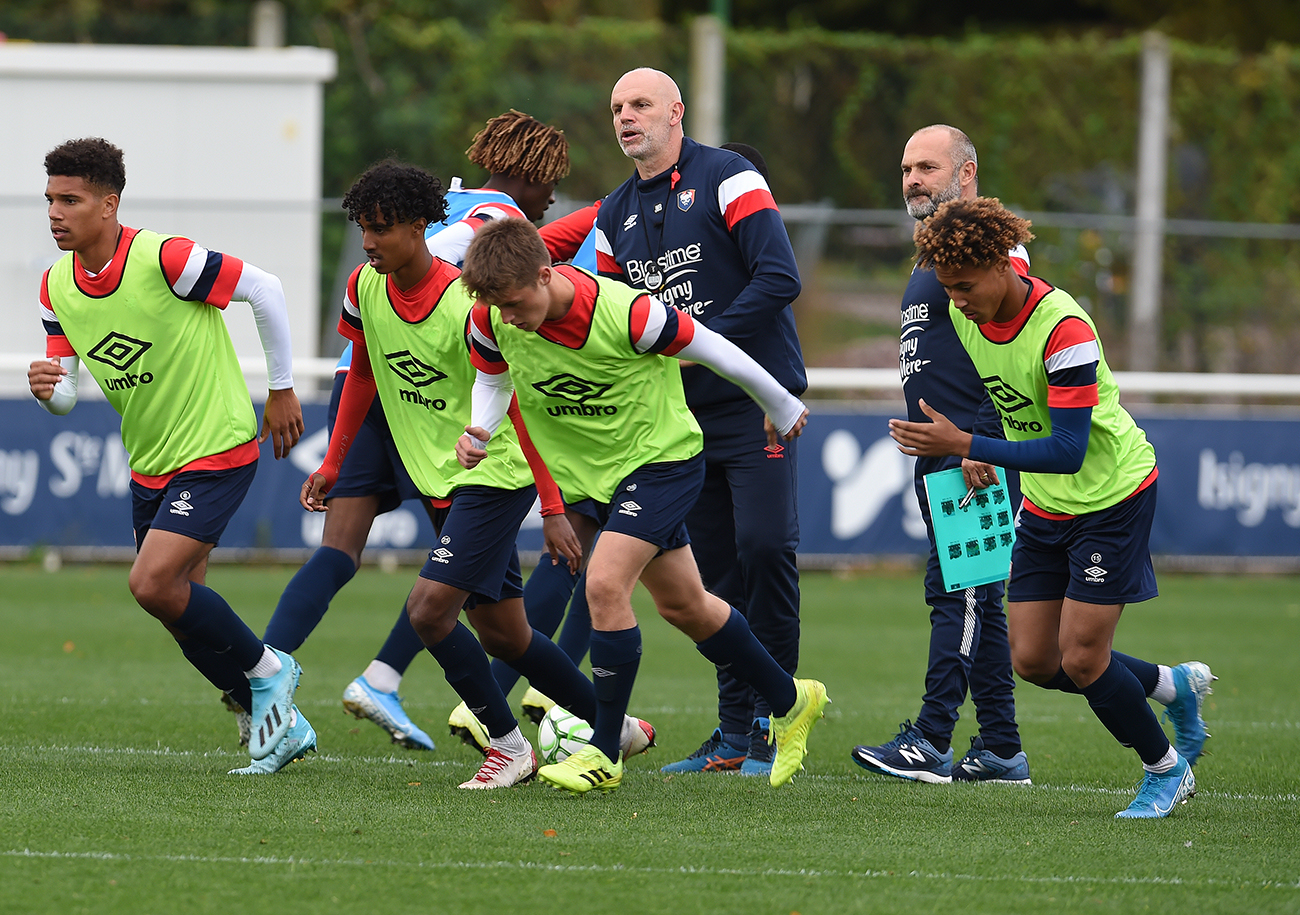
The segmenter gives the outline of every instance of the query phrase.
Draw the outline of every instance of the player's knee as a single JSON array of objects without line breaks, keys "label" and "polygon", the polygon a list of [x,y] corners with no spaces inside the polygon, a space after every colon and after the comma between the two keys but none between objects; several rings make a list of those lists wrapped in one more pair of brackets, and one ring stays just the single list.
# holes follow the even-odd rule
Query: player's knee
[{"label": "player's knee", "polygon": [[1073,681],[1080,686],[1090,684],[1104,673],[1111,660],[1109,650],[1102,652],[1086,647],[1079,646],[1067,649],[1063,653],[1060,666]]},{"label": "player's knee", "polygon": [[1059,658],[1047,658],[1025,652],[1018,652],[1012,647],[1012,665],[1017,675],[1027,682],[1039,685],[1049,682],[1056,674],[1060,666]]},{"label": "player's knee", "polygon": [[417,601],[412,597],[407,604],[407,611],[412,626],[426,645],[436,644],[446,638],[455,627],[459,614],[459,607],[450,610],[443,602],[428,600]]},{"label": "player's knee", "polygon": [[167,577],[150,570],[137,567],[133,567],[128,579],[129,589],[139,605],[152,615],[160,619],[173,620],[182,614],[188,601],[188,585],[185,589],[186,594],[182,595],[176,584]]}]

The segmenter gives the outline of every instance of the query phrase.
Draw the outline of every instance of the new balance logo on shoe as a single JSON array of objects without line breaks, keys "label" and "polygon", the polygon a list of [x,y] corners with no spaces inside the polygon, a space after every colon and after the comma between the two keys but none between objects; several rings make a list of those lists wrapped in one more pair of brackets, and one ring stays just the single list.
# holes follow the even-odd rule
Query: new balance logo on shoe
[{"label": "new balance logo on shoe", "polygon": [[925,765],[927,757],[925,753],[918,749],[906,746],[900,746],[898,749],[898,754],[909,762],[919,765]]}]

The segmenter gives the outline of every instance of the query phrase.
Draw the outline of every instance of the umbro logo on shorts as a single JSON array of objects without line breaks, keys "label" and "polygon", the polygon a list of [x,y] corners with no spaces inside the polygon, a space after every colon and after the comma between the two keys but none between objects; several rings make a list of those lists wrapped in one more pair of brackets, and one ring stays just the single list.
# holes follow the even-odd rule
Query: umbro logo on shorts
[{"label": "umbro logo on shorts", "polygon": [[430,552],[429,559],[436,562],[447,564],[449,559],[454,556],[454,552],[441,547]]},{"label": "umbro logo on shorts", "polygon": [[1083,570],[1086,576],[1085,580],[1094,583],[1104,583],[1108,571],[1096,565],[1094,565]]},{"label": "umbro logo on shorts", "polygon": [[170,513],[188,517],[195,507],[188,501],[191,497],[190,491],[182,491],[178,499],[171,503]]},{"label": "umbro logo on shorts", "polygon": [[639,517],[638,513],[644,509],[639,504],[632,500],[628,500],[620,503],[619,513],[633,517]]}]

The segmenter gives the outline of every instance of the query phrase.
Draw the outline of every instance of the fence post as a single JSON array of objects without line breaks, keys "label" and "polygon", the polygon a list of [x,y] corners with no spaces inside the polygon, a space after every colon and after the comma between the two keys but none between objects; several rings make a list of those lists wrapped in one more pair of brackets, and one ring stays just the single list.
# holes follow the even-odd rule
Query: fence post
[{"label": "fence post", "polygon": [[1151,371],[1158,368],[1161,348],[1160,320],[1163,246],[1164,240],[1170,74],[1170,49],[1167,37],[1151,30],[1143,35],[1142,70],[1136,203],[1137,224],[1134,251],[1132,293],[1130,307],[1129,368],[1134,371]]},{"label": "fence post", "polygon": [[725,66],[726,57],[725,38],[725,19],[718,15],[698,15],[691,24],[691,84],[690,103],[687,112],[690,136],[703,145],[718,146],[725,141],[724,120]]}]

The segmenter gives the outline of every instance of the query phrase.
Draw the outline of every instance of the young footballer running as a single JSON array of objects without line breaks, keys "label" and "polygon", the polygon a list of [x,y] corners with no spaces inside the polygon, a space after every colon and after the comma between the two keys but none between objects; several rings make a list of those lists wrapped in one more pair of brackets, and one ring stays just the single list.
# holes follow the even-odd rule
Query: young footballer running
[{"label": "young footballer running", "polygon": [[504,445],[496,439],[514,389],[534,441],[568,502],[591,498],[600,508],[603,529],[586,571],[586,593],[592,617],[591,660],[598,695],[592,742],[562,762],[539,769],[541,779],[575,793],[618,788],[624,775],[618,735],[640,661],[641,637],[629,598],[637,580],[646,585],[663,617],[688,635],[708,660],[730,669],[771,703],[776,757],[769,781],[774,787],[785,783],[801,768],[809,730],[829,700],[820,681],[793,679],[757,641],[741,614],[704,590],[683,521],[703,482],[702,434],[685,401],[676,357],[702,363],[744,387],[766,411],[769,440],[799,436],[806,422],[806,408],[738,347],[645,292],[567,266],[553,267],[545,243],[526,220],[506,220],[481,228],[468,250],[461,281],[479,301],[471,316],[471,358],[479,372],[473,394],[473,421],[455,447],[467,468],[495,460]]},{"label": "young footballer running", "polygon": [[[1117,818],[1162,818],[1195,793],[1192,770],[1207,737],[1199,710],[1213,678],[1206,664],[1191,661],[1170,669],[1113,652],[1113,637],[1124,606],[1158,595],[1147,543],[1155,507],[1157,470],[1154,449],[1119,402],[1119,393],[1090,317],[1068,294],[1035,277],[1020,276],[1006,253],[1031,239],[1030,223],[1010,213],[994,198],[948,201],[915,229],[918,266],[931,269],[950,297],[953,325],[999,411],[1008,438],[1002,440],[964,432],[922,400],[920,406],[931,422],[890,421],[891,434],[904,453],[920,456],[955,455],[1020,471],[1024,499],[1017,516],[1007,611],[1013,665],[1021,677],[1044,688],[1083,693],[1096,716],[1121,744],[1132,747],[1141,759],[1145,774],[1135,800]],[[1165,705],[1174,725],[1177,748],[1171,746],[1146,699],[1149,694]],[[981,489],[993,480],[964,465],[968,485]]]},{"label": "young footballer running", "polygon": [[[45,409],[58,416],[68,413],[76,403],[79,359],[84,360],[111,405],[122,415],[121,437],[130,458],[132,510],[137,555],[128,584],[136,601],[174,636],[189,663],[251,715],[250,765],[230,774],[271,774],[316,747],[316,734],[292,701],[302,671],[292,656],[262,643],[221,596],[204,585],[208,557],[253,481],[261,442],[271,437],[276,459],[286,456],[303,431],[301,408],[293,390],[289,322],[279,279],[237,258],[205,249],[189,239],[121,226],[117,213],[125,176],[122,150],[99,137],[67,141],[46,155],[48,216],[54,241],[66,254],[43,277],[40,293],[48,359],[33,361],[28,372],[31,391]],[[270,384],[259,436],[255,413],[222,313],[232,300],[251,305],[266,356]]]},{"label": "young footballer running", "polygon": [[[440,182],[424,170],[390,160],[377,164],[360,177],[344,198],[344,208],[360,228],[367,261],[350,275],[339,331],[356,345],[325,462],[302,486],[301,504],[310,511],[328,510],[325,498],[376,394],[382,402],[401,460],[421,494],[446,511],[437,530],[439,537],[406,602],[412,626],[444,670],[447,681],[487,729],[491,744],[479,772],[459,787],[473,789],[506,787],[529,780],[536,773],[536,759],[490,670],[485,650],[506,661],[562,707],[589,721],[596,716],[596,697],[591,683],[562,651],[528,624],[523,608],[521,578],[515,540],[520,524],[536,500],[536,488],[512,421],[492,458],[470,472],[459,467],[452,446],[470,419],[470,394],[474,380],[465,337],[472,300],[459,281],[457,268],[432,256],[424,242],[425,228],[444,214]],[[653,728],[629,717],[621,721],[620,744],[632,754],[653,744]],[[463,606],[483,645],[457,618]],[[576,541],[555,548],[577,555]]]}]

